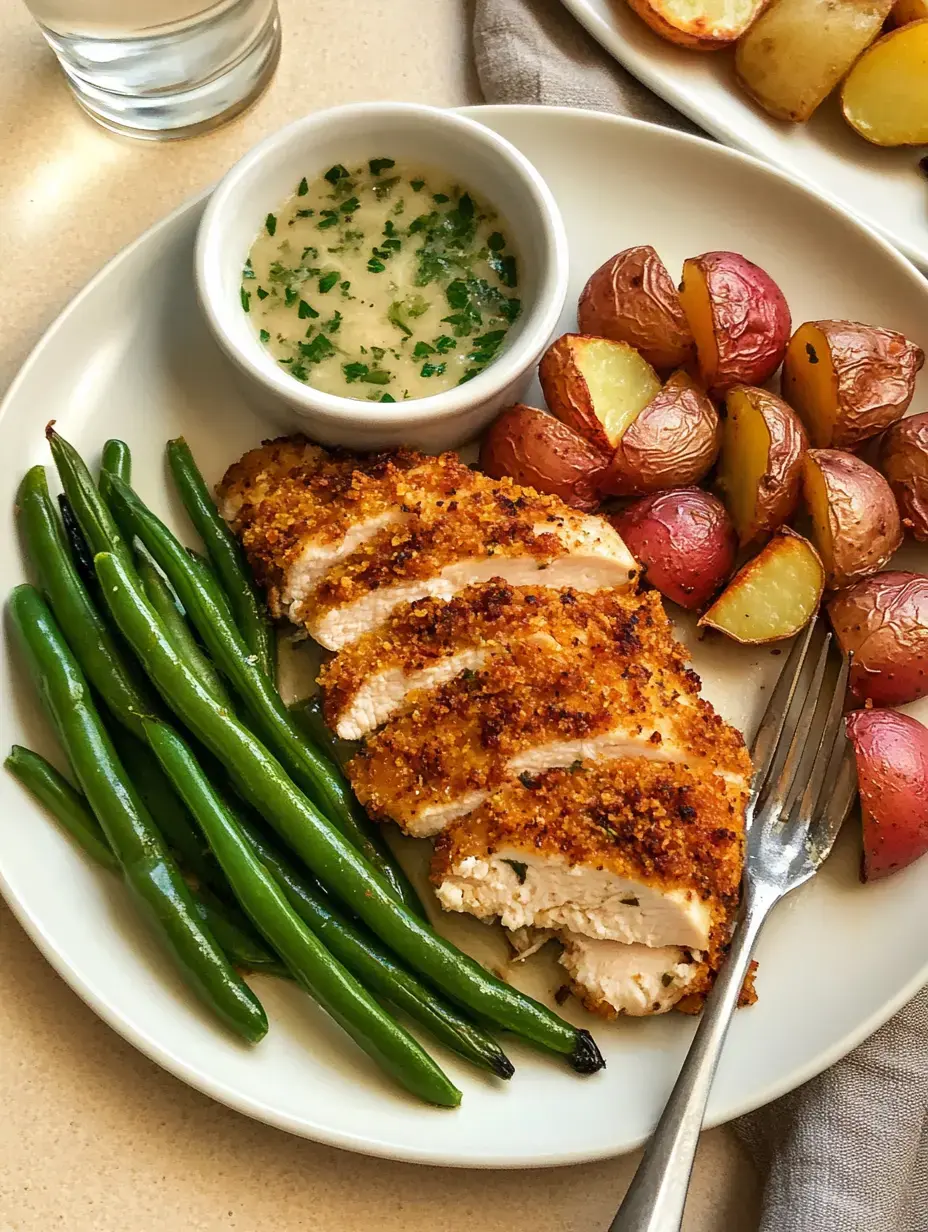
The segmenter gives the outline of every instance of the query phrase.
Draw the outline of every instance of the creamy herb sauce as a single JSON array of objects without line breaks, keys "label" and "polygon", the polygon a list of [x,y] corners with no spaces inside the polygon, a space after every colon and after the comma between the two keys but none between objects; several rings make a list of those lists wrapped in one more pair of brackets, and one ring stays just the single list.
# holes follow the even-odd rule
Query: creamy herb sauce
[{"label": "creamy herb sauce", "polygon": [[382,157],[350,171],[339,163],[313,182],[304,178],[276,213],[269,214],[243,269],[241,300],[267,349],[293,378],[330,393],[354,399],[391,402],[428,396],[473,378],[495,358],[521,309],[516,262],[506,233],[492,209],[459,186]]}]

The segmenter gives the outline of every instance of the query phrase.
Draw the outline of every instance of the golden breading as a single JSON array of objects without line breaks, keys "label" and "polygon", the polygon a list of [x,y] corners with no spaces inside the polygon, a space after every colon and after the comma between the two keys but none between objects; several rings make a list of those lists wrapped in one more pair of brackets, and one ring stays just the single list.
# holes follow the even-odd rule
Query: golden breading
[{"label": "golden breading", "polygon": [[225,519],[236,526],[249,520],[255,507],[287,482],[308,483],[316,472],[331,459],[331,454],[301,435],[266,440],[258,447],[247,452],[240,460],[229,467],[216,489],[217,502]]},{"label": "golden breading", "polygon": [[[520,771],[508,763],[531,750],[555,743],[595,739],[622,728],[643,751],[658,759],[710,765],[721,774],[747,779],[751,767],[741,734],[727,724],[698,696],[699,680],[687,667],[684,649],[673,636],[658,596],[652,591],[630,606],[612,599],[612,620],[597,623],[594,636],[585,644],[539,647],[530,639],[520,639],[478,671],[466,673],[430,693],[414,696],[412,707],[369,738],[347,769],[356,793],[371,814],[423,833],[416,820],[430,810],[443,810],[471,793],[491,791]],[[602,610],[609,609],[610,598],[602,599]]]},{"label": "golden breading", "polygon": [[[709,907],[714,926],[729,926],[739,901],[743,862],[745,792],[725,790],[716,774],[679,765],[628,757],[588,768],[550,770],[500,789],[467,819],[459,822],[436,840],[431,872],[433,883],[440,885],[470,857],[485,859],[502,851],[509,855],[525,852],[535,861],[547,858],[570,867],[582,866],[662,891],[687,890]],[[727,933],[716,938],[723,945]]]},{"label": "golden breading", "polygon": [[339,717],[366,682],[380,673],[397,670],[411,677],[467,649],[480,649],[492,654],[507,651],[514,640],[550,639],[550,643],[564,648],[596,641],[613,641],[618,628],[626,629],[629,615],[644,607],[655,626],[668,627],[656,592],[642,599],[636,595],[612,590],[580,592],[567,588],[559,591],[537,586],[515,587],[497,578],[467,588],[447,602],[431,597],[401,606],[384,625],[347,647],[324,666],[318,680],[324,694],[326,720],[335,729]]}]

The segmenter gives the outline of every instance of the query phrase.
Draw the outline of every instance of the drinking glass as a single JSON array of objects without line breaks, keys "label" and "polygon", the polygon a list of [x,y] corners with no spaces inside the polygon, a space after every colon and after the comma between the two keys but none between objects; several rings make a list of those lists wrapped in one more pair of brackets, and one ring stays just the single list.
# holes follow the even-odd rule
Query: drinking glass
[{"label": "drinking glass", "polygon": [[261,92],[272,76],[279,55],[280,31],[276,0],[25,0],[55,54],[80,105],[106,128],[132,136],[159,140],[181,137],[213,127],[241,111]]}]

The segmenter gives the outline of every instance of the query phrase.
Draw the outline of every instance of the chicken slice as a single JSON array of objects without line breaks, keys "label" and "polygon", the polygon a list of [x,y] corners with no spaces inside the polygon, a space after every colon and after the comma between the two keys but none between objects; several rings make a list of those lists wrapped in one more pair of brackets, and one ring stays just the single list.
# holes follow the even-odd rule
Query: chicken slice
[{"label": "chicken slice", "polygon": [[267,589],[269,608],[276,617],[287,616],[299,624],[301,605],[322,581],[327,572],[377,535],[414,520],[427,525],[434,517],[443,517],[447,504],[462,492],[491,481],[471,470],[450,452],[437,458],[406,450],[363,456],[324,451],[298,438],[283,438],[253,451],[228,470],[218,490],[222,513],[240,536],[256,578]]},{"label": "chicken slice", "polygon": [[504,480],[481,485],[446,503],[443,516],[427,523],[420,519],[384,530],[327,573],[321,585],[290,616],[303,622],[312,637],[327,649],[339,650],[383,624],[400,605],[431,596],[446,601],[468,586],[499,577],[511,585],[544,585],[551,588],[572,587],[580,591],[633,588],[639,567],[616,532],[604,519],[576,513],[554,497],[540,495]]},{"label": "chicken slice", "polygon": [[505,928],[553,928],[593,938],[655,947],[677,946],[714,952],[728,932],[739,898],[743,853],[745,792],[723,788],[718,777],[708,772],[636,758],[620,760],[590,769],[549,771],[527,783],[518,782],[493,794],[473,816],[442,834],[435,846],[431,875],[442,907],[487,919],[499,918]]},{"label": "chicken slice", "polygon": [[612,618],[587,625],[585,640],[575,639],[563,647],[540,631],[513,641],[506,652],[495,653],[481,669],[467,672],[427,694],[414,695],[412,708],[370,737],[346,768],[356,793],[372,817],[394,821],[416,838],[436,834],[480,805],[496,788],[518,777],[528,779],[550,768],[633,757],[704,768],[743,788],[751,768],[742,737],[698,697],[699,679],[687,668],[684,648],[677,642],[655,591],[627,605],[617,596],[604,597],[600,609]]},{"label": "chicken slice", "polygon": [[672,1009],[685,997],[703,993],[710,978],[709,968],[699,952],[676,946],[653,947],[640,944],[590,938],[574,932],[565,932],[560,935],[563,947],[559,960],[571,978],[571,990],[588,1010],[608,1018],[620,1015],[641,1016],[662,1014]]},{"label": "chicken slice", "polygon": [[514,642],[533,639],[536,645],[566,648],[588,642],[608,640],[615,621],[624,622],[641,601],[629,592],[603,591],[583,593],[568,589],[558,591],[539,586],[515,587],[495,578],[467,588],[446,603],[432,597],[399,607],[381,628],[365,635],[328,662],[318,680],[324,692],[326,720],[341,738],[356,741],[407,708],[410,694],[435,688],[461,674],[482,669],[492,655],[509,652]]}]

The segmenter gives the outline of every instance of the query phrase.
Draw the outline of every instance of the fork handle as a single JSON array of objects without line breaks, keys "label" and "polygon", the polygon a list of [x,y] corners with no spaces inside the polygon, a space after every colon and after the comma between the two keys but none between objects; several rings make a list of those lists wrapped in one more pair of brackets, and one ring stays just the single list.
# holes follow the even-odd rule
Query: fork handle
[{"label": "fork handle", "polygon": [[734,1009],[737,1003],[759,933],[781,893],[771,888],[757,887],[746,898],[726,961],[707,999],[695,1036],[665,1108],[609,1232],[680,1232],[693,1163],[711,1086]]}]

